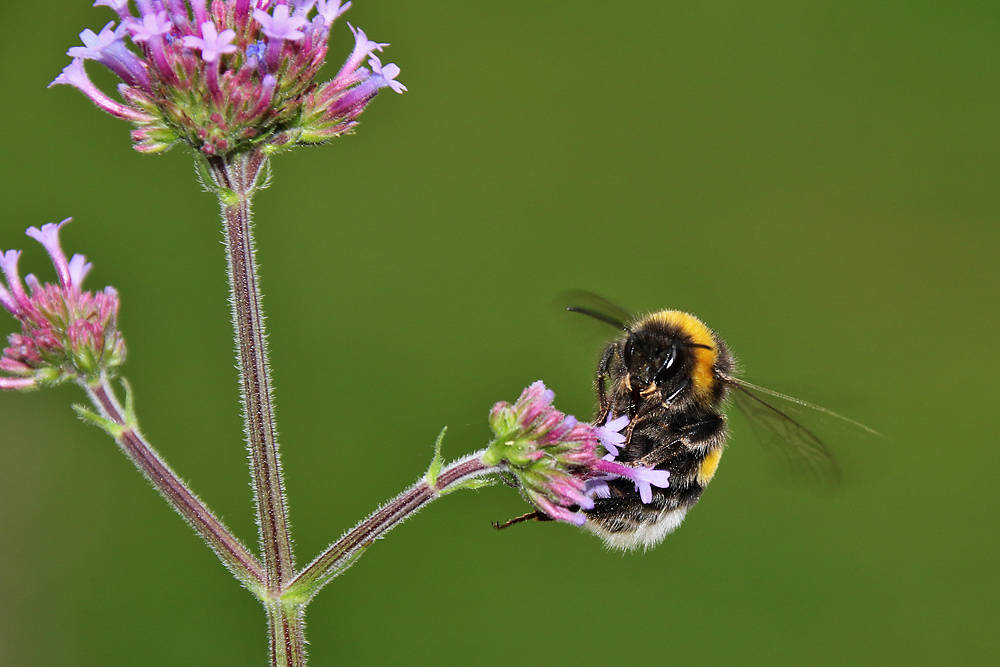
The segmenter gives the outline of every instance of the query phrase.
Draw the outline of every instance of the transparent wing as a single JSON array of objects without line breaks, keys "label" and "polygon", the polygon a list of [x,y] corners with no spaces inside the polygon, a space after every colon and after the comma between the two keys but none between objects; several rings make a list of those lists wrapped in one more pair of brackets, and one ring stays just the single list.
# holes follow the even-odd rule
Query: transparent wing
[{"label": "transparent wing", "polygon": [[836,485],[841,479],[840,469],[826,445],[812,430],[803,424],[802,415],[811,411],[836,419],[872,435],[880,435],[866,426],[819,406],[728,376],[726,380],[732,388],[731,397],[769,454],[798,476],[803,476],[826,485]]}]

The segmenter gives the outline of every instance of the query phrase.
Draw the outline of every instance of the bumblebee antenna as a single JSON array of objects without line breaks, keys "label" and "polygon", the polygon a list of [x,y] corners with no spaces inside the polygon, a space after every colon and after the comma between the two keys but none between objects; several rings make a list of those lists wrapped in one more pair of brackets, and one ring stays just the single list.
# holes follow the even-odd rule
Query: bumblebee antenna
[{"label": "bumblebee antenna", "polygon": [[606,323],[622,330],[628,333],[633,333],[631,329],[624,323],[610,315],[586,308],[574,306],[566,307],[566,311],[583,314],[592,318]]}]

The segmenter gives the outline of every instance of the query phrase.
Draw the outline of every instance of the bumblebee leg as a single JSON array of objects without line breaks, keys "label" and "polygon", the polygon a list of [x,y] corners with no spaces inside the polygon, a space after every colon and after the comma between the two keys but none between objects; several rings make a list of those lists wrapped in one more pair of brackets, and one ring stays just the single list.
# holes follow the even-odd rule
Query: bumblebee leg
[{"label": "bumblebee leg", "polygon": [[551,517],[539,511],[531,512],[507,521],[502,524],[498,522],[492,522],[492,525],[495,529],[500,530],[516,524],[531,520],[540,521],[552,521]]},{"label": "bumblebee leg", "polygon": [[517,478],[513,474],[506,470],[498,471],[498,476],[502,483],[512,488],[519,488],[520,484]]},{"label": "bumblebee leg", "polygon": [[603,424],[607,419],[610,406],[606,396],[605,378],[610,376],[609,366],[612,358],[617,349],[615,343],[607,346],[600,360],[596,377],[595,384],[598,395],[600,413],[595,421],[598,424]]},{"label": "bumblebee leg", "polygon": [[670,458],[679,442],[689,450],[698,450],[702,451],[714,444],[721,442],[725,432],[725,419],[720,415],[713,415],[680,428],[675,436],[655,447],[638,461],[641,465],[655,467]]}]

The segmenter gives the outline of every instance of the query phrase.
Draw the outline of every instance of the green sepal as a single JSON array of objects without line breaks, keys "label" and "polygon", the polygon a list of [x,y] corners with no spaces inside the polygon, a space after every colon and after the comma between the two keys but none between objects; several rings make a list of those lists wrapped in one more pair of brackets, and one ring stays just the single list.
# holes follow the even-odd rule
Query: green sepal
[{"label": "green sepal", "polygon": [[485,465],[492,467],[499,465],[504,459],[505,446],[510,443],[503,443],[498,439],[491,442],[488,446],[481,459]]},{"label": "green sepal", "polygon": [[447,489],[439,491],[439,495],[444,496],[461,489],[469,489],[474,490],[494,485],[499,481],[491,476],[489,477],[475,477],[453,485]]},{"label": "green sepal", "polygon": [[220,204],[226,207],[232,207],[238,205],[240,200],[237,194],[232,190],[216,184],[212,176],[207,159],[199,151],[195,151],[195,166],[199,181],[206,191],[214,193],[220,201]]},{"label": "green sepal", "polygon": [[444,426],[440,432],[436,440],[434,447],[434,456],[426,473],[424,478],[427,484],[432,487],[436,486],[437,479],[444,466],[444,461],[441,454],[442,442],[448,427]]},{"label": "green sepal", "polygon": [[240,202],[240,197],[233,190],[219,186],[215,186],[214,191],[220,202],[220,204],[228,208],[232,208],[238,206]]},{"label": "green sepal", "polygon": [[122,436],[127,428],[103,417],[80,404],[73,404],[72,407],[80,419],[84,421],[100,428],[117,440]]},{"label": "green sepal", "polygon": [[138,423],[134,408],[134,395],[131,386],[125,378],[121,377],[119,380],[125,393],[124,418],[126,427],[133,430],[138,431]]}]

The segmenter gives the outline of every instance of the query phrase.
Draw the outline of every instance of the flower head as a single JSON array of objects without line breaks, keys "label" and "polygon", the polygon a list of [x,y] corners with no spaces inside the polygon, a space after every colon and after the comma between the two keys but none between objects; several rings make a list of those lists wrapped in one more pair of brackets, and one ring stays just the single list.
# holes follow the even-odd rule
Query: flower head
[{"label": "flower head", "polygon": [[[395,80],[400,70],[393,63],[383,66],[376,58],[370,68],[363,66],[366,56],[388,45],[371,41],[359,30],[355,30],[355,48],[334,80],[324,83],[314,81],[326,58],[331,25],[352,3],[329,0],[140,0],[132,5],[126,0],[97,0],[94,4],[115,10],[121,22],[117,28],[110,22],[100,31],[85,30],[81,34],[82,45],[68,50],[74,63],[52,82],[77,87],[104,111],[134,123],[132,138],[137,151],[159,153],[181,142],[208,156],[232,155],[259,147],[287,147],[297,144],[320,143],[353,130],[361,113],[382,87],[401,92],[406,88]],[[87,60],[99,62],[121,78],[120,102],[93,85],[83,66]]]},{"label": "flower head", "polygon": [[595,508],[595,498],[608,497],[601,493],[610,479],[625,478],[634,482],[644,504],[652,501],[652,486],[667,487],[669,472],[626,465],[615,461],[613,453],[602,456],[601,444],[605,447],[624,444],[625,436],[618,433],[628,425],[628,417],[609,420],[602,428],[582,422],[555,409],[552,405],[554,394],[539,381],[526,388],[514,405],[502,402],[496,404],[490,412],[490,424],[496,438],[482,459],[489,465],[503,465],[519,480],[522,496],[550,518],[583,526],[586,521],[586,511]]},{"label": "flower head", "polygon": [[58,282],[42,284],[32,275],[25,276],[23,284],[17,266],[21,251],[0,252],[0,266],[7,283],[0,282],[0,304],[21,323],[21,333],[11,335],[0,359],[0,368],[10,376],[0,378],[0,389],[28,389],[75,379],[88,379],[103,373],[113,374],[124,361],[125,353],[124,341],[117,329],[118,298],[115,289],[108,287],[96,294],[82,291],[82,282],[92,265],[80,254],[67,259],[58,237],[59,231],[70,219],[58,223],[29,228],[26,233],[44,246],[55,266]]}]

